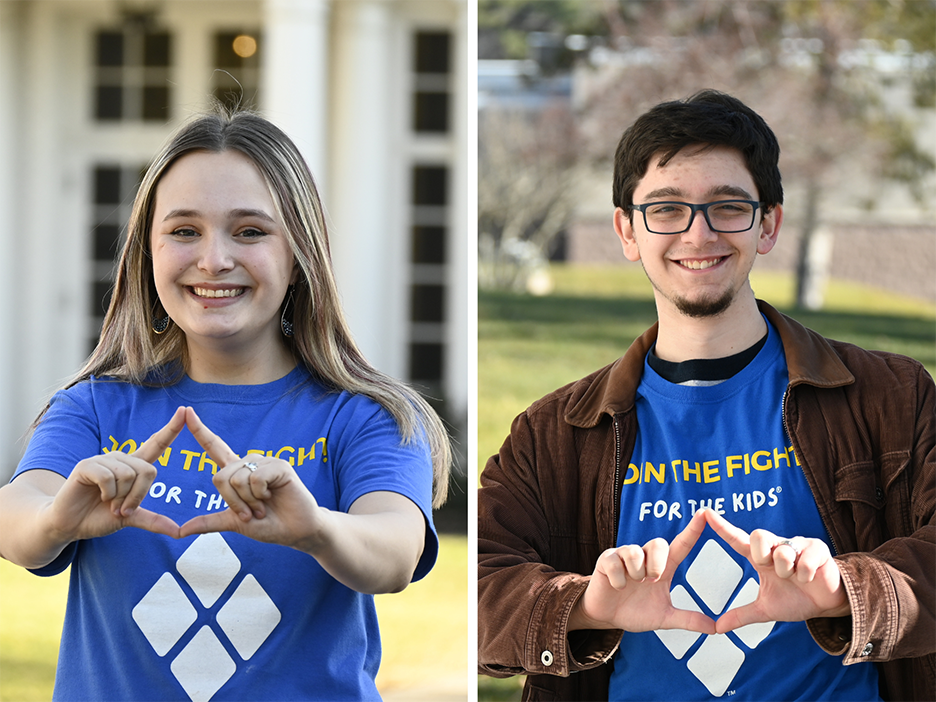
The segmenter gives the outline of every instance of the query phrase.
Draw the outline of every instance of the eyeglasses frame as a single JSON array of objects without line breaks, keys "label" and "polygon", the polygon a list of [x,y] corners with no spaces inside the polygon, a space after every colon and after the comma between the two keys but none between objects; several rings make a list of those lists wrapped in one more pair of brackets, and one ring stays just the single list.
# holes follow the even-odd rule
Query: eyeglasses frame
[{"label": "eyeglasses frame", "polygon": [[[733,198],[701,204],[695,204],[677,201],[657,201],[636,205],[631,205],[631,210],[639,211],[643,214],[644,224],[647,231],[654,234],[666,236],[682,234],[690,229],[697,213],[701,211],[710,230],[716,233],[741,233],[749,230],[755,225],[757,209],[764,206],[762,202],[737,198]],[[708,210],[713,205],[723,204],[729,202],[739,202],[748,204],[753,206],[751,223],[747,228],[729,231],[716,229],[712,224]],[[690,208],[690,217],[687,225],[683,230],[671,232],[658,232],[651,229],[647,221],[646,208],[657,205],[678,205]]]}]

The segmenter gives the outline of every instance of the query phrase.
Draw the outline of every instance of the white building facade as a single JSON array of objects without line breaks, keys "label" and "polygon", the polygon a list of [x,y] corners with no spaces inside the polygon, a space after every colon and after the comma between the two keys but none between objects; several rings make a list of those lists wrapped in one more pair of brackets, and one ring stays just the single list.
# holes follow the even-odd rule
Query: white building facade
[{"label": "white building facade", "polygon": [[468,254],[467,151],[466,0],[0,0],[0,205],[6,225],[0,234],[0,286],[0,419],[3,459],[0,477],[8,477],[23,449],[21,437],[50,394],[81,367],[99,333],[118,251],[140,173],[171,132],[192,115],[205,111],[213,98],[251,105],[286,131],[302,150],[317,180],[328,213],[333,259],[346,311],[359,346],[376,367],[424,389],[454,426],[467,421]]}]

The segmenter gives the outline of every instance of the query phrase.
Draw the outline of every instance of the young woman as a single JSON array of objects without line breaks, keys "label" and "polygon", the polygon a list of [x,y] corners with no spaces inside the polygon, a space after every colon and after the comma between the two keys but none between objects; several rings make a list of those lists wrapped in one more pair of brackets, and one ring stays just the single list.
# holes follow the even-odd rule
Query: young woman
[{"label": "young woman", "polygon": [[99,345],[77,377],[54,396],[39,420],[12,482],[0,489],[0,556],[45,576],[71,567],[70,589],[55,686],[55,700],[308,700],[379,699],[374,681],[381,651],[372,594],[399,591],[432,568],[438,547],[430,510],[445,498],[450,460],[449,442],[439,418],[415,392],[372,368],[355,347],[343,317],[333,276],[322,208],[308,168],[288,136],[257,115],[242,113],[201,117],[181,129],[154,160],[139,189]]}]

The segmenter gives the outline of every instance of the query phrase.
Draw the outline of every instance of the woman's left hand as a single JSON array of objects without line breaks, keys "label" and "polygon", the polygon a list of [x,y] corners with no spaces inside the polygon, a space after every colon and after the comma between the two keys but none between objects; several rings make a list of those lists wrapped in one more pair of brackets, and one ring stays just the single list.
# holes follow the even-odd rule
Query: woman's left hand
[{"label": "woman's left hand", "polygon": [[214,485],[228,506],[225,510],[195,517],[181,526],[181,536],[222,531],[233,531],[259,541],[299,548],[299,541],[314,535],[323,528],[323,511],[287,461],[258,454],[249,454],[243,459],[204,424],[190,406],[186,411],[185,419],[189,430],[219,468],[213,479]]}]

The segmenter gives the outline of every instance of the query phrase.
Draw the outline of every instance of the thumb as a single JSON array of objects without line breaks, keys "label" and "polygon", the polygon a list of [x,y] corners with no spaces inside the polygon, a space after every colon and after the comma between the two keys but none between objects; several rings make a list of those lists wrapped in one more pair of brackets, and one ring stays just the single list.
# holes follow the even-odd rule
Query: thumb
[{"label": "thumb", "polygon": [[716,629],[717,633],[726,633],[750,624],[772,621],[762,615],[755,603],[750,603],[730,610],[721,616],[716,622]]},{"label": "thumb", "polygon": [[180,529],[174,520],[164,515],[158,514],[149,510],[141,508],[137,508],[124,520],[125,526],[129,526],[138,528],[155,533],[165,535],[175,539],[180,538]]}]

